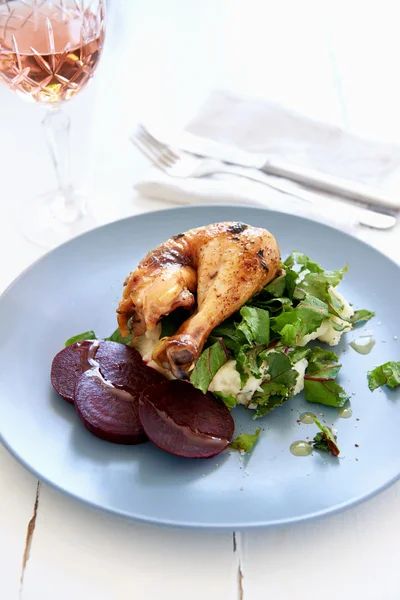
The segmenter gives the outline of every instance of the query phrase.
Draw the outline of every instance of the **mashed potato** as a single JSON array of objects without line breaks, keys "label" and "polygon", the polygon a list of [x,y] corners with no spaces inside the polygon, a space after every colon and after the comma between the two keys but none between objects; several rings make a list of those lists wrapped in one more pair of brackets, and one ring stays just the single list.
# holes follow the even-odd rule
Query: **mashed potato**
[{"label": "mashed potato", "polygon": [[308,361],[305,357],[293,365],[293,367],[298,373],[298,375],[295,387],[293,391],[293,395],[295,395],[301,392],[304,388],[304,382],[305,372],[308,365]]},{"label": "mashed potato", "polygon": [[146,331],[145,335],[138,337],[136,342],[135,347],[140,353],[144,361],[151,367],[158,371],[164,375],[169,379],[175,379],[171,372],[159,366],[156,362],[152,360],[152,354],[160,339],[161,331],[161,323],[159,323],[154,330],[150,331]]},{"label": "mashed potato", "polygon": [[[220,392],[225,395],[231,395],[235,396],[240,404],[248,405],[256,392],[261,390],[262,378],[258,379],[251,375],[243,388],[241,386],[240,376],[236,368],[236,360],[228,360],[219,370],[211,382],[208,389],[212,392]],[[301,392],[304,387],[304,377],[308,362],[306,358],[303,358],[292,367],[299,373],[293,393],[295,395]],[[256,404],[250,405],[250,408],[256,408]],[[265,366],[260,368],[265,371],[266,365]]]},{"label": "mashed potato", "polygon": [[212,392],[220,392],[225,395],[233,395],[238,399],[238,403],[247,405],[257,390],[262,392],[261,384],[262,382],[262,378],[258,379],[251,375],[242,390],[240,376],[236,368],[236,360],[230,360],[222,366],[216,374],[210,384],[208,389]]}]

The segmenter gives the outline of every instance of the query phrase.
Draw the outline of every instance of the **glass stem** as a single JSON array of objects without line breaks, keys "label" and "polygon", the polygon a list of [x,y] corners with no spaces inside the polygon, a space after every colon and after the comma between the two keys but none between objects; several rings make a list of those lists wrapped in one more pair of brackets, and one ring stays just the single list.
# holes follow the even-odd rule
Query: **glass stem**
[{"label": "glass stem", "polygon": [[54,208],[57,213],[57,218],[68,223],[79,218],[83,213],[83,207],[77,204],[71,181],[70,158],[70,118],[58,107],[54,107],[49,110],[42,122],[44,129],[46,138],[57,177],[60,195],[58,195]]}]

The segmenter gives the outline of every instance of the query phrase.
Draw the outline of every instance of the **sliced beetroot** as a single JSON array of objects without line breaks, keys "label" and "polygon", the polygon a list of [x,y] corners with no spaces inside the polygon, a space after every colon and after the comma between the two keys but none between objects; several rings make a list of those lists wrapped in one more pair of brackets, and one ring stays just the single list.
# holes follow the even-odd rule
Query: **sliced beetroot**
[{"label": "sliced beetroot", "polygon": [[98,369],[91,369],[82,374],[75,387],[75,407],[81,420],[89,431],[98,437],[114,443],[125,444],[138,444],[146,441],[147,437],[139,419],[137,394],[133,395],[126,390],[117,388],[101,376]]},{"label": "sliced beetroot", "polygon": [[55,390],[66,400],[71,403],[74,403],[74,391],[76,382],[80,377],[90,366],[88,359],[91,353],[95,354],[97,346],[100,342],[88,341],[78,342],[67,347],[60,351],[53,359],[51,370],[51,383]]},{"label": "sliced beetroot", "polygon": [[140,354],[136,349],[119,343],[107,341],[101,342],[96,354],[95,359],[104,378],[110,381],[115,385],[128,387],[137,399],[142,391],[147,385],[160,383],[166,381],[165,376],[148,366],[144,363]]},{"label": "sliced beetroot", "polygon": [[149,439],[158,447],[170,453],[187,458],[209,458],[221,452],[227,447],[233,436],[234,430],[234,422],[228,408],[210,393],[204,394],[189,383],[177,380],[167,381],[159,384],[148,386],[140,396],[139,407],[139,416],[144,429]]},{"label": "sliced beetroot", "polygon": [[144,387],[149,384],[158,383],[165,380],[165,377],[153,369],[149,368],[142,360],[140,353],[133,348],[116,342],[92,340],[78,342],[63,349],[53,359],[51,370],[51,382],[55,390],[69,402],[74,403],[74,391],[76,383],[83,373],[94,366],[98,365],[104,377],[117,385],[128,386],[132,388],[138,396]]}]

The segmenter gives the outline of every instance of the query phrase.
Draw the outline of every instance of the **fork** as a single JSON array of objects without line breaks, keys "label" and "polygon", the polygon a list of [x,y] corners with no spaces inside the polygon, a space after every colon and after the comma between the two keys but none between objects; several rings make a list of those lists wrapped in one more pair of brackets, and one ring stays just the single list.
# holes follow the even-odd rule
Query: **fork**
[{"label": "fork", "polygon": [[[138,124],[136,130],[129,140],[150,160],[153,165],[173,178],[181,179],[210,177],[217,174],[238,176],[260,183],[290,196],[299,201],[307,202],[313,205],[318,205],[321,200],[321,195],[307,190],[281,178],[275,178],[254,169],[226,164],[218,160],[206,158],[199,158],[185,151],[179,150],[168,145],[155,138],[142,124]],[[366,209],[352,202],[357,207],[359,223],[370,228],[384,230],[393,228],[396,224],[396,217],[378,211]]]},{"label": "fork", "polygon": [[[174,149],[154,137],[144,126],[140,124],[130,139],[135,146],[158,168],[174,178],[200,178],[207,177],[218,174],[230,174],[261,183],[272,188],[292,195],[292,191],[279,183],[276,183],[267,176],[254,169],[243,167],[228,165],[218,160],[209,158],[200,158],[181,150]],[[311,203],[310,199],[300,197],[301,199]],[[300,196],[293,194],[298,200]]]}]

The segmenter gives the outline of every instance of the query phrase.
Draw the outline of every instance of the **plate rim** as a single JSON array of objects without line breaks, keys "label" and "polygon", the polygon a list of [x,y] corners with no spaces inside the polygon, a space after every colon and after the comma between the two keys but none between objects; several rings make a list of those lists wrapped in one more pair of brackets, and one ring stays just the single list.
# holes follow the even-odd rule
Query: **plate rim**
[{"label": "plate rim", "polygon": [[[389,480],[373,489],[368,493],[325,509],[304,515],[269,521],[258,521],[239,523],[224,523],[179,521],[162,518],[148,517],[130,512],[109,507],[83,497],[56,483],[39,473],[37,469],[28,464],[8,442],[0,430],[0,441],[14,459],[41,482],[45,483],[58,492],[95,510],[124,519],[152,525],[182,529],[192,529],[222,531],[265,529],[297,524],[330,516],[354,507],[370,499],[389,488],[400,479],[400,471]],[[92,233],[107,228],[111,228],[119,223],[144,217],[153,214],[180,211],[189,212],[193,209],[221,208],[225,209],[234,208],[240,208],[266,212],[284,216],[289,216],[333,230],[347,238],[355,240],[361,245],[371,249],[385,260],[390,262],[400,272],[400,264],[372,244],[358,238],[349,231],[343,231],[337,226],[322,222],[305,215],[298,215],[264,207],[241,204],[208,203],[177,206],[135,214],[100,225],[73,238],[48,251],[22,270],[9,284],[0,295],[0,305],[2,300],[25,275],[48,257],[59,250]]]}]

